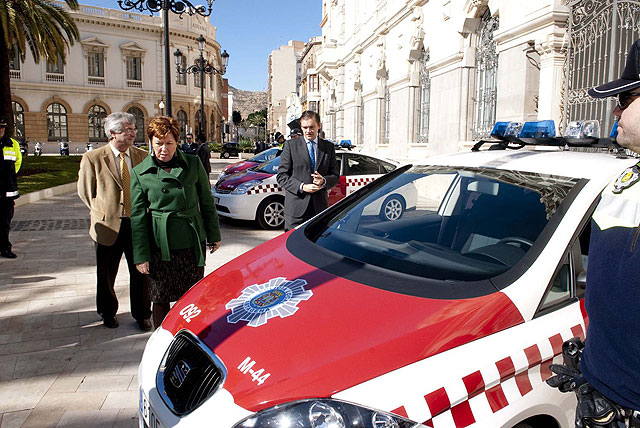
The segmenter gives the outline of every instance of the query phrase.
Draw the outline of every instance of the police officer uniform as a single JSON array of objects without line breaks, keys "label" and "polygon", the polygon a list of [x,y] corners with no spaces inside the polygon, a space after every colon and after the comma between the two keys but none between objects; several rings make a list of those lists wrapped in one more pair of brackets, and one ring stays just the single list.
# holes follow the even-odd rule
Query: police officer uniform
[{"label": "police officer uniform", "polygon": [[[18,141],[5,134],[0,140],[1,155],[0,166],[0,256],[7,258],[17,258],[16,254],[12,252],[12,245],[9,239],[9,233],[11,221],[14,214],[14,200],[19,197],[17,185],[17,174],[21,166],[22,158]],[[7,124],[7,120],[0,117],[0,127],[6,130]]]}]

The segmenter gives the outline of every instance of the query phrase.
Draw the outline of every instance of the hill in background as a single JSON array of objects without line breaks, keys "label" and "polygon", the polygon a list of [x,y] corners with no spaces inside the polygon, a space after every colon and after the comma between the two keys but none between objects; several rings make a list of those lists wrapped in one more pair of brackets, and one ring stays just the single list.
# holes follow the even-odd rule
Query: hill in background
[{"label": "hill in background", "polygon": [[241,112],[242,119],[246,119],[250,113],[253,113],[267,108],[267,91],[245,91],[237,89],[229,85],[229,90],[233,95],[233,110]]}]

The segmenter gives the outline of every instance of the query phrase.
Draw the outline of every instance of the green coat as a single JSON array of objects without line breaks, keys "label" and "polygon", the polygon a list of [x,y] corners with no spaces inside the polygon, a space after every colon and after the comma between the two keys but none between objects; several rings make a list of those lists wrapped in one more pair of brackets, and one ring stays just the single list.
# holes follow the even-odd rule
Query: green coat
[{"label": "green coat", "polygon": [[162,260],[170,261],[170,250],[183,249],[193,247],[200,266],[204,266],[204,256],[200,243],[206,240],[210,243],[221,240],[218,218],[207,175],[198,157],[184,154],[177,150],[178,166],[169,173],[156,165],[151,155],[147,156],[142,162],[132,169],[131,180],[131,216],[134,262],[139,264],[150,260],[151,243],[161,250]]}]

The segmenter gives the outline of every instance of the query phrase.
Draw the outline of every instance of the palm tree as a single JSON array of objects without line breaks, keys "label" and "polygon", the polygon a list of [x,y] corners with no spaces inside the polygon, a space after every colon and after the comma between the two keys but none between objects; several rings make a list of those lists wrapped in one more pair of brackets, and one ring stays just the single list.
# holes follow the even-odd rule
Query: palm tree
[{"label": "palm tree", "polygon": [[[59,6],[47,0],[1,0],[0,5],[0,114],[4,115],[9,121],[9,135],[12,135],[14,126],[11,99],[9,61],[9,54],[16,45],[19,52],[20,60],[24,62],[27,46],[31,51],[34,60],[37,64],[43,57],[47,60],[55,60],[60,56],[64,63],[66,56],[66,51],[79,37],[79,32],[75,23],[69,13]],[[63,0],[71,10],[78,10],[78,0]]]}]

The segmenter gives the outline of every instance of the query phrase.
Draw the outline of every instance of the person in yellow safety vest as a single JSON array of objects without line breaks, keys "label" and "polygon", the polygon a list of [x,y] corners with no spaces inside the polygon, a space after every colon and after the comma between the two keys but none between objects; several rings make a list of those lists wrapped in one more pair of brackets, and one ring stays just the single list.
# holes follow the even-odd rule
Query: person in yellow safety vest
[{"label": "person in yellow safety vest", "polygon": [[17,182],[17,174],[21,166],[22,158],[18,141],[12,138],[5,132],[8,124],[6,118],[0,116],[0,145],[2,156],[0,160],[0,256],[12,259],[18,257],[12,251],[12,245],[9,239],[9,233],[11,221],[14,214],[14,200],[19,197]]}]

